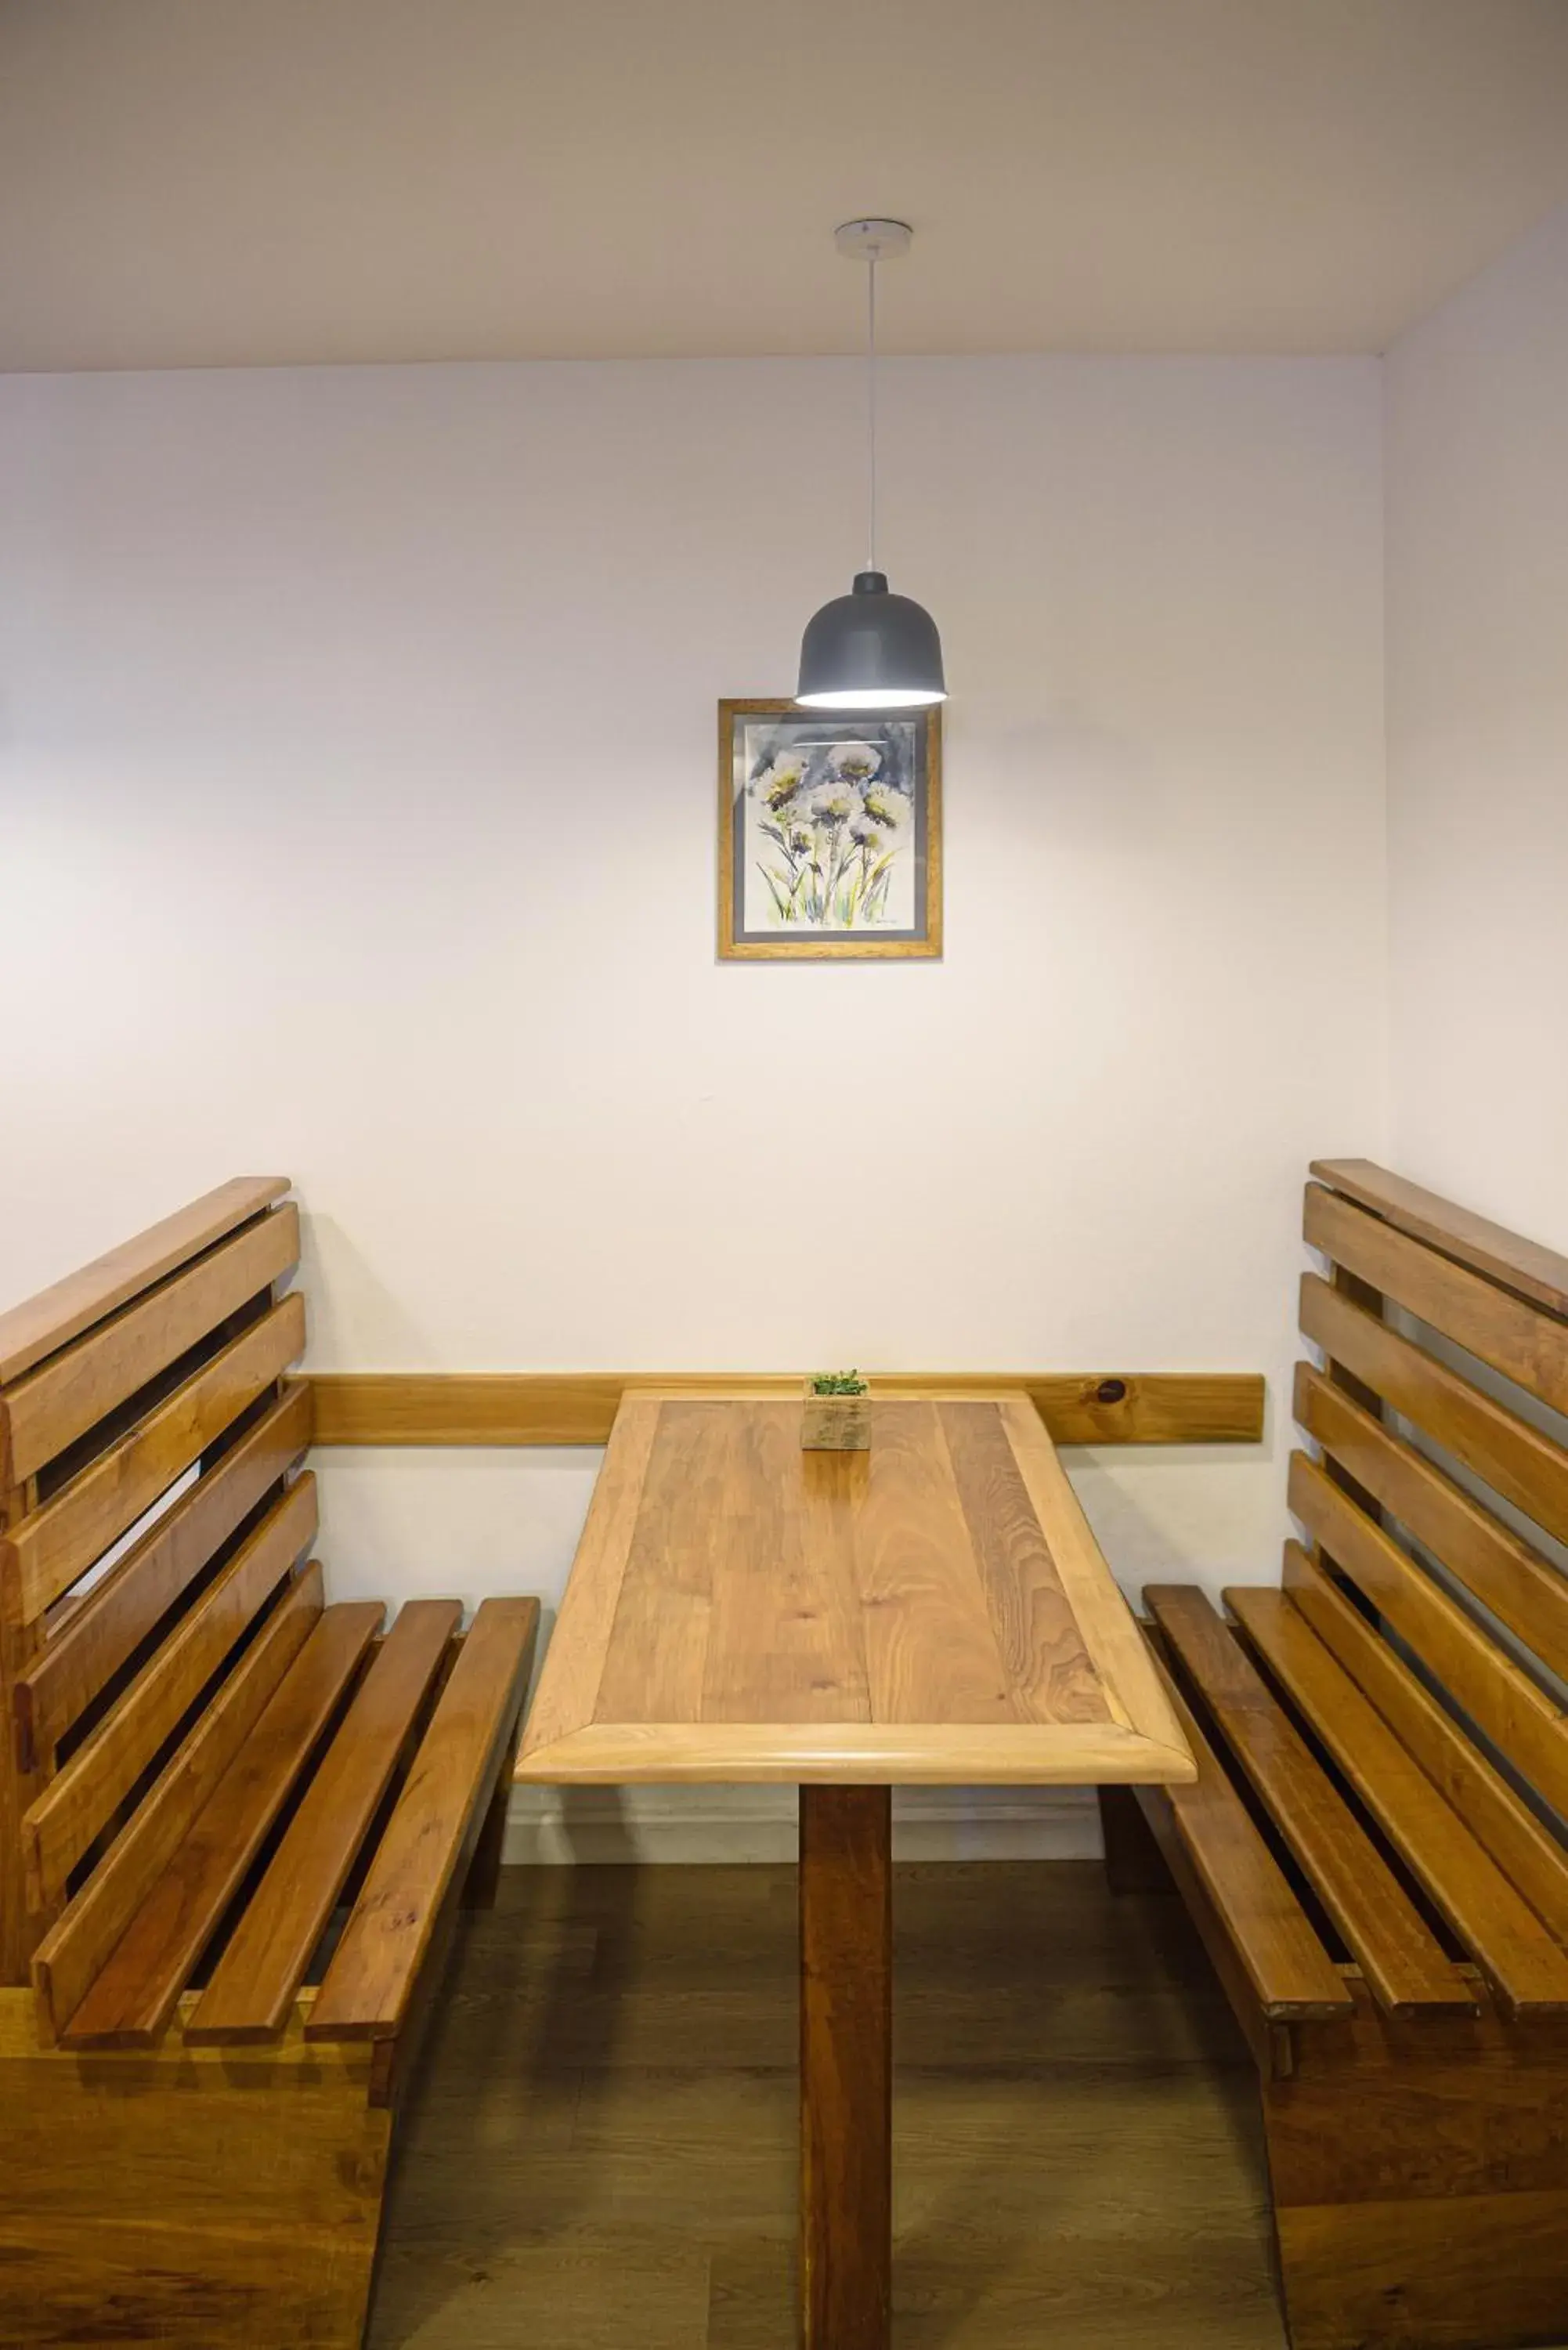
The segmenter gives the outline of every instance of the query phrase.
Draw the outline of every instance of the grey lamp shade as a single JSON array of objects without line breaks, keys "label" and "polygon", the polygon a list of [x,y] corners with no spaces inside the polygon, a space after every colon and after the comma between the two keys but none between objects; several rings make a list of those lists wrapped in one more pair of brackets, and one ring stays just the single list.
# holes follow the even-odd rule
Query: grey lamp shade
[{"label": "grey lamp shade", "polygon": [[913,599],[890,593],[884,574],[870,570],[856,575],[852,594],[835,598],[814,614],[804,631],[796,701],[807,707],[878,709],[926,706],[946,699],[940,638],[931,616]]}]

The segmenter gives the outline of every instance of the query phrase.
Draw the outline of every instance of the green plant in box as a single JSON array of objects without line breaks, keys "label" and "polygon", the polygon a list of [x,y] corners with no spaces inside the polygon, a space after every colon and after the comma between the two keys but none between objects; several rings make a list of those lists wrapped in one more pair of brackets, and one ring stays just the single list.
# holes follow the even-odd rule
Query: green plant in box
[{"label": "green plant in box", "polygon": [[814,1374],[806,1382],[803,1409],[801,1442],[803,1450],[858,1451],[869,1449],[871,1428],[869,1384],[857,1371]]}]

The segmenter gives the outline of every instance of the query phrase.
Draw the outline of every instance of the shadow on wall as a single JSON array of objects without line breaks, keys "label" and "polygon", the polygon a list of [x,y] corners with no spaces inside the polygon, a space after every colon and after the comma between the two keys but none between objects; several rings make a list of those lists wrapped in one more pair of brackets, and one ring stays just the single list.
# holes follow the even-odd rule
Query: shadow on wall
[{"label": "shadow on wall", "polygon": [[1253,1556],[1254,1485],[1251,1477],[1236,1481],[1233,1517],[1239,1543],[1222,1523],[1213,1529],[1214,1549],[1210,1556],[1194,1550],[1171,1524],[1183,1519],[1179,1504],[1172,1511],[1168,1491],[1161,1494],[1162,1512],[1158,1518],[1139,1505],[1135,1490],[1139,1471],[1193,1483],[1212,1524],[1216,1499],[1227,1492],[1221,1471],[1235,1471],[1240,1462],[1272,1465],[1275,1460],[1276,1405],[1272,1381],[1265,1399],[1263,1436],[1259,1445],[1127,1447],[1113,1456],[1088,1447],[1063,1447],[1062,1460],[1095,1535],[1127,1599],[1137,1607],[1145,1584],[1173,1578],[1207,1585],[1216,1597],[1226,1581],[1278,1581],[1279,1550],[1290,1527],[1282,1504],[1276,1529]]},{"label": "shadow on wall", "polygon": [[432,1335],[413,1319],[393,1288],[376,1272],[337,1216],[311,1212],[301,1203],[302,1252],[297,1281],[306,1291],[310,1301],[309,1358],[317,1368],[328,1366],[379,1370],[439,1367],[441,1355]]}]

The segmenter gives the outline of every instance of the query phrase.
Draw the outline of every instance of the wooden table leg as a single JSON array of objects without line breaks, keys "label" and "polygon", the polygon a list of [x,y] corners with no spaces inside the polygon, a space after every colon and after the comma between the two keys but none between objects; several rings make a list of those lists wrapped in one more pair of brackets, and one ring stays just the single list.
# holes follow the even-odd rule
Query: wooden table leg
[{"label": "wooden table leg", "polygon": [[801,2223],[802,2341],[805,2350],[888,2350],[890,2318],[891,2243],[891,1899],[890,1791],[887,1787],[810,1785],[800,1788],[802,2199]]}]

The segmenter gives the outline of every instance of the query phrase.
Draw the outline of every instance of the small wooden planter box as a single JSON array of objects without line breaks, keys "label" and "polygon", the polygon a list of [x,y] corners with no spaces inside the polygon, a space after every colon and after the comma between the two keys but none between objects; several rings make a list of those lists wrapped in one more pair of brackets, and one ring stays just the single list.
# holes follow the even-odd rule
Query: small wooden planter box
[{"label": "small wooden planter box", "polygon": [[868,1451],[871,1438],[871,1398],[869,1393],[817,1395],[807,1381],[804,1395],[801,1444],[803,1450],[840,1451]]}]

